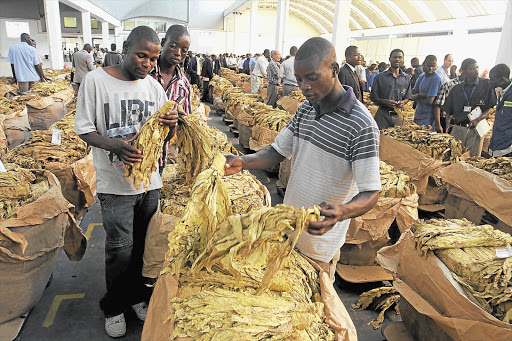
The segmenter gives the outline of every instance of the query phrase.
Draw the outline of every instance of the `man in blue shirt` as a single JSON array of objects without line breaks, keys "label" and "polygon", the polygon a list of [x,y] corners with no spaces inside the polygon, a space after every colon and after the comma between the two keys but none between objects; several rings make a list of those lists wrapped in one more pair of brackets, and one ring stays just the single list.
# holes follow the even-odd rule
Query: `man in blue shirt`
[{"label": "man in blue shirt", "polygon": [[377,69],[377,63],[375,60],[371,61],[370,61],[369,65],[366,69],[365,71],[366,75],[366,81],[364,89],[365,92],[370,92],[375,78],[379,73]]},{"label": "man in blue shirt", "polygon": [[391,52],[389,59],[390,63],[390,69],[378,74],[374,80],[372,89],[370,95],[370,99],[380,107],[375,115],[375,120],[380,130],[402,124],[394,108],[402,108],[408,101],[412,99],[410,84],[410,77],[399,68],[404,59],[404,53],[401,49],[396,49]]},{"label": "man in blue shirt", "polygon": [[11,46],[8,53],[7,62],[11,63],[11,66],[13,77],[18,83],[18,87],[21,94],[27,94],[34,82],[39,81],[43,82],[46,81],[42,67],[42,61],[36,50],[31,44],[32,39],[28,33],[21,33],[21,42],[15,45]]},{"label": "man in blue shirt", "polygon": [[493,157],[504,156],[512,157],[512,83],[510,79],[510,68],[504,64],[498,64],[489,71],[490,80],[489,84],[491,88],[496,90],[499,94],[498,103],[496,109],[495,119],[489,152]]},{"label": "man in blue shirt", "polygon": [[440,116],[434,117],[434,100],[438,93],[442,83],[441,77],[436,73],[437,59],[434,55],[428,55],[425,59],[423,66],[424,73],[420,75],[412,91],[413,95],[413,99],[416,103],[416,108],[414,120],[415,123],[421,126],[429,126],[436,131],[441,132],[441,127]]}]

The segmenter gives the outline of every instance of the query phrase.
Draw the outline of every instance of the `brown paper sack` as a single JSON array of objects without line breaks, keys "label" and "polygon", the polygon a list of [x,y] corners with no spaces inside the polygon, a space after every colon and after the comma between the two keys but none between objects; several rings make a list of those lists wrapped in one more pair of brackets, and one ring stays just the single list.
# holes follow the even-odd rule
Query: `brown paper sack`
[{"label": "brown paper sack", "polygon": [[2,84],[0,84],[0,97],[3,97],[10,93],[14,93],[18,90],[16,85]]},{"label": "brown paper sack", "polygon": [[5,137],[6,137],[9,148],[13,148],[21,144],[31,138],[30,131],[30,126],[28,116],[28,112],[26,108],[21,111],[16,112],[6,115],[0,115],[0,122],[3,121]]},{"label": "brown paper sack", "polygon": [[415,249],[412,231],[406,231],[395,245],[381,249],[378,253],[377,260],[387,271],[393,273],[394,281],[394,286],[405,299],[420,313],[429,317],[447,334],[455,340],[473,341],[490,340],[512,340],[512,325],[501,321],[486,312],[470,300],[466,295],[463,289],[453,278],[450,272],[442,262],[430,251],[426,259],[422,258]]},{"label": "brown paper sack", "polygon": [[261,99],[262,97],[263,103],[267,103],[268,97],[267,92],[267,88],[265,87],[261,89],[260,95]]},{"label": "brown paper sack", "polygon": [[45,168],[57,176],[61,186],[63,195],[69,202],[75,206],[75,216],[78,220],[85,212],[85,208],[90,206],[95,202],[96,190],[95,186],[96,182],[96,175],[93,163],[92,151],[87,156],[80,160],[76,161],[70,165],[56,162],[47,163]]},{"label": "brown paper sack", "polygon": [[441,169],[437,173],[443,180],[456,188],[461,190],[480,206],[484,208],[508,225],[512,227],[512,210],[510,206],[512,202],[512,182],[503,179],[498,176],[473,166],[464,162],[460,162]]},{"label": "brown paper sack", "polygon": [[16,214],[10,218],[0,221],[0,293],[0,307],[0,324],[20,316],[30,310],[40,299],[55,265],[59,251],[63,246],[71,258],[75,260],[79,259],[85,251],[85,237],[82,244],[78,245],[67,240],[67,235],[74,233],[81,233],[73,218],[72,206],[62,195],[60,185],[56,177],[52,173],[42,170],[43,175],[47,177],[50,184],[50,189],[35,201],[20,208]]},{"label": "brown paper sack", "polygon": [[[178,283],[175,277],[167,273],[159,277],[156,284],[149,304],[147,317],[145,321],[141,341],[166,340],[171,340],[171,336],[173,331],[173,323],[168,319],[171,309],[171,300],[177,295],[178,287]],[[352,320],[345,307],[339,297],[327,273],[322,270],[319,266],[312,262],[313,266],[320,272],[321,299],[324,304],[324,311],[326,315],[326,323],[336,332],[336,341],[357,341],[357,332]],[[175,341],[192,341],[192,338],[176,338]]]},{"label": "brown paper sack", "polygon": [[55,102],[61,102],[66,106],[73,98],[75,93],[71,86],[69,84],[68,89],[55,93],[51,95]]},{"label": "brown paper sack", "polygon": [[397,170],[401,170],[409,176],[411,180],[417,187],[417,192],[420,196],[425,193],[429,176],[435,173],[437,169],[443,166],[443,162],[432,158],[429,156],[403,143],[381,133],[380,136],[380,142],[379,155],[381,160],[392,166]]},{"label": "brown paper sack", "polygon": [[216,110],[224,110],[224,104],[222,98],[218,97],[215,97],[213,100],[213,105]]},{"label": "brown paper sack", "polygon": [[47,130],[51,125],[64,116],[68,112],[63,102],[57,102],[51,97],[40,97],[42,98],[33,99],[27,102],[26,103],[27,107],[30,126],[32,130]]},{"label": "brown paper sack", "polygon": [[245,148],[250,148],[250,139],[252,135],[252,126],[247,126],[244,122],[237,120],[239,122],[238,127],[239,133],[239,137],[238,137],[240,145],[241,145]]},{"label": "brown paper sack", "polygon": [[289,96],[284,96],[286,97],[282,97],[277,101],[277,105],[281,106],[284,110],[293,115],[295,114],[298,108],[303,102],[298,101],[294,99]]},{"label": "brown paper sack", "polygon": [[255,151],[257,151],[266,147],[271,144],[274,140],[278,133],[278,132],[269,129],[258,125],[253,125],[252,136],[250,140],[250,148]]},{"label": "brown paper sack", "polygon": [[249,82],[244,82],[243,86],[242,87],[243,92],[249,94],[251,94],[251,83]]}]

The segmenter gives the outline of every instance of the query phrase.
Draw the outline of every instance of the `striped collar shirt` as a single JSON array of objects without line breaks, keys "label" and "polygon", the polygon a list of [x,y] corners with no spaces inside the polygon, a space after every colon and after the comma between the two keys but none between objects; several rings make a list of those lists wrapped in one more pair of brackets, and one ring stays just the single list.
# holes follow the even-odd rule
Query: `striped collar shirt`
[{"label": "striped collar shirt", "polygon": [[[340,96],[336,111],[320,113],[308,100],[300,105],[291,122],[278,134],[272,146],[282,156],[291,157],[292,163],[291,172],[283,204],[299,208],[316,206],[322,202],[341,204],[349,202],[359,192],[380,190],[379,155],[379,131],[376,123],[364,105],[356,99],[352,89],[344,85],[345,93]],[[298,250],[307,256],[320,261],[329,262],[344,243],[350,219],[336,223],[334,228],[323,235],[317,236],[304,232],[300,235],[297,245]]]},{"label": "striped collar shirt", "polygon": [[279,68],[277,64],[273,58],[271,58],[267,68],[267,76],[268,82],[274,85],[279,85]]},{"label": "striped collar shirt", "polygon": [[192,113],[191,101],[190,84],[188,80],[184,75],[179,65],[176,66],[174,74],[171,80],[168,84],[165,84],[164,79],[161,74],[160,69],[158,63],[150,73],[154,79],[158,81],[163,87],[169,100],[177,101],[178,99],[178,104],[182,105],[184,112],[188,115]]}]

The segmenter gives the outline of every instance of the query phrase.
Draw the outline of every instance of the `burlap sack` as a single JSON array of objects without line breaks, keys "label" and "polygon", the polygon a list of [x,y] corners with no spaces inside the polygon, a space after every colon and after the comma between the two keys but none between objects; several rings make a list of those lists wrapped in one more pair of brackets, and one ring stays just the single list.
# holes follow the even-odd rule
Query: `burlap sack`
[{"label": "burlap sack", "polygon": [[67,109],[64,103],[60,101],[56,102],[52,97],[43,97],[38,99],[32,99],[26,103],[27,107],[30,126],[32,130],[47,130],[54,123],[61,118],[67,113]]},{"label": "burlap sack", "polygon": [[287,186],[288,182],[291,172],[291,167],[292,163],[291,158],[287,158],[281,162],[279,167],[278,180],[276,183],[277,186],[285,189]]},{"label": "burlap sack", "polygon": [[221,97],[214,97],[213,101],[213,105],[216,110],[224,110],[225,107]]},{"label": "burlap sack", "polygon": [[18,90],[16,85],[2,84],[0,84],[0,97],[7,97],[5,96],[11,93],[16,93],[17,91]]},{"label": "burlap sack", "polygon": [[281,97],[277,102],[277,105],[281,107],[286,111],[292,115],[296,115],[295,114],[298,108],[303,102],[298,101],[289,96],[283,96],[285,97]]},{"label": "burlap sack", "polygon": [[[47,177],[50,184],[50,189],[35,201],[24,206],[11,218],[0,221],[0,293],[0,324],[18,317],[30,310],[37,303],[41,296],[55,265],[59,251],[63,246],[71,260],[79,260],[85,252],[86,241],[82,234],[73,217],[72,207],[62,194],[59,182],[53,174],[47,171],[40,171]],[[79,234],[83,237],[81,241],[67,239],[71,236]]]},{"label": "burlap sack", "polygon": [[250,147],[250,139],[252,135],[252,126],[247,126],[244,122],[240,121],[237,118],[238,126],[239,135],[238,137],[240,145],[241,145],[245,148],[249,149]]}]

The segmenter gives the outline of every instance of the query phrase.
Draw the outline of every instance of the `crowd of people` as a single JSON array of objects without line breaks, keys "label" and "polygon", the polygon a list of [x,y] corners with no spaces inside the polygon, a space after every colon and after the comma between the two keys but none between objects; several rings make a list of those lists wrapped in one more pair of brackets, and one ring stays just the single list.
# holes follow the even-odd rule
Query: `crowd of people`
[{"label": "crowd of people", "polygon": [[[79,83],[75,129],[82,139],[92,146],[96,173],[96,188],[102,211],[103,226],[106,232],[105,260],[107,291],[100,304],[105,316],[105,329],[111,337],[122,337],[126,331],[125,310],[132,308],[141,320],[145,320],[150,292],[141,273],[144,242],[149,221],[157,209],[162,181],[158,170],[152,173],[150,188],[136,187],[125,178],[123,164],[128,165],[141,161],[144,156],[130,144],[145,121],[169,99],[181,105],[183,112],[173,110],[160,114],[160,124],[171,127],[166,142],[175,135],[179,115],[191,114],[191,83],[203,88],[202,100],[209,101],[208,83],[224,67],[250,76],[252,94],[260,93],[267,79],[267,104],[276,106],[277,87],[283,85],[283,96],[300,89],[306,100],[299,107],[291,122],[277,136],[273,144],[253,154],[227,157],[226,174],[232,174],[245,169],[269,169],[287,157],[292,157],[291,173],[283,203],[297,208],[319,205],[323,221],[308,222],[308,230],[300,235],[296,246],[299,251],[316,261],[333,279],[340,248],[344,243],[350,219],[364,214],[375,206],[381,186],[379,168],[379,130],[401,123],[396,112],[411,100],[416,104],[414,122],[428,126],[438,132],[449,132],[470,148],[472,155],[481,147],[481,139],[473,128],[487,118],[491,107],[497,106],[490,154],[495,156],[512,155],[512,94],[509,68],[503,64],[496,65],[489,73],[490,79],[478,77],[478,63],[472,58],[465,59],[456,73],[452,54],[447,54],[439,68],[436,56],[428,55],[420,65],[418,58],[412,58],[410,69],[404,66],[405,55],[401,49],[393,49],[386,63],[370,60],[367,64],[356,45],[345,49],[344,63],[339,64],[334,46],[327,40],[319,37],[309,39],[299,48],[293,46],[285,58],[276,50],[265,49],[262,54],[238,56],[226,53],[215,55],[190,52],[190,34],[183,25],[171,25],[162,41],[153,29],[143,26],[133,29],[123,47],[123,54],[101,50],[103,67],[95,69],[92,47],[87,44],[72,56],[76,68],[74,81]],[[37,53],[28,42],[29,37],[22,35],[22,42],[9,53],[9,62],[13,64],[13,73],[19,83],[45,80]],[[364,91],[370,92],[370,98],[379,108],[374,119],[364,104]],[[18,53],[29,56],[26,68],[31,69],[28,75],[21,69]],[[160,163],[160,171],[166,163],[167,142]],[[475,110],[480,110],[480,116],[467,117]]]}]

